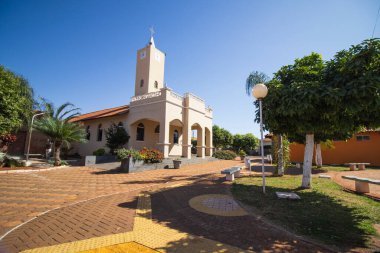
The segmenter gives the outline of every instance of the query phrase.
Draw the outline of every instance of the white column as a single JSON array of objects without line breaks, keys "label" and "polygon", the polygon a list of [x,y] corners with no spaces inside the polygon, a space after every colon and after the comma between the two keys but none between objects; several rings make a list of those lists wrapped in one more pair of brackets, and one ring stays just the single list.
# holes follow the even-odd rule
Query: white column
[{"label": "white column", "polygon": [[197,156],[203,158],[205,157],[205,152],[204,135],[204,129],[201,127],[200,126],[197,130]]},{"label": "white column", "polygon": [[168,158],[169,156],[169,144],[170,146],[169,139],[169,122],[163,121],[161,121],[160,124],[159,143],[160,146],[161,144],[161,150],[163,153],[165,158]]}]

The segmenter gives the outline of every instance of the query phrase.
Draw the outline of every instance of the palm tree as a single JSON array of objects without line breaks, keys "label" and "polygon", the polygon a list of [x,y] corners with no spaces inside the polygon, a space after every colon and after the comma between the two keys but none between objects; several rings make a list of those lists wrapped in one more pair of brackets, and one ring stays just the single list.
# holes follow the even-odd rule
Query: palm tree
[{"label": "palm tree", "polygon": [[47,115],[36,121],[34,125],[34,128],[48,136],[54,144],[54,166],[61,166],[60,152],[63,144],[69,146],[71,142],[86,142],[86,137],[84,129],[81,128],[79,124],[71,122],[69,120],[79,115],[79,108],[74,108],[73,104],[69,103],[62,104],[56,110],[52,103],[49,103],[43,100],[43,106]]}]

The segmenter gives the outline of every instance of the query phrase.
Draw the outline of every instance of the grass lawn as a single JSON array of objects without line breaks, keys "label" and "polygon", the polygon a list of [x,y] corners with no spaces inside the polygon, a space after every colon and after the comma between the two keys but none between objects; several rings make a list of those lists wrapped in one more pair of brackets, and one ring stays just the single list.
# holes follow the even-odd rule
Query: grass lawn
[{"label": "grass lawn", "polygon": [[[301,185],[301,176],[285,176],[281,177],[267,177],[266,195],[262,195],[262,181],[261,177],[245,177],[237,179],[232,186],[232,192],[235,197],[245,203],[253,207],[257,213],[265,217],[276,224],[278,224],[290,231],[318,240],[326,244],[336,246],[342,249],[348,249],[354,247],[364,247],[368,246],[368,240],[370,235],[376,235],[376,231],[371,224],[380,224],[380,203],[366,197],[357,195],[343,191],[342,187],[328,179],[322,179],[313,177],[312,185],[313,189],[301,189],[297,188]],[[276,191],[295,191],[301,198],[301,200],[278,200],[275,194]]]}]

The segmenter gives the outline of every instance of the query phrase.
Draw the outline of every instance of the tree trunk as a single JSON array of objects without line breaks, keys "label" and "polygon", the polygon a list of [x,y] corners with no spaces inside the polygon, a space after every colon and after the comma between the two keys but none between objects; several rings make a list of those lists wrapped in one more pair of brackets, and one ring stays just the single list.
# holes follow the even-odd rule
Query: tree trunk
[{"label": "tree trunk", "polygon": [[279,176],[283,176],[284,172],[284,167],[283,150],[283,138],[281,134],[279,135],[278,136],[278,159],[277,168],[278,174]]},{"label": "tree trunk", "polygon": [[306,140],[304,156],[303,169],[302,187],[305,188],[311,188],[311,184],[312,178],[311,176],[312,168],[313,151],[314,147],[314,134],[306,134]]},{"label": "tree trunk", "polygon": [[56,141],[54,144],[54,166],[60,166],[61,164],[60,152],[62,144],[62,142]]},{"label": "tree trunk", "polygon": [[322,168],[322,158],[321,149],[321,145],[322,144],[318,143],[316,145],[315,157],[315,161],[317,168]]}]

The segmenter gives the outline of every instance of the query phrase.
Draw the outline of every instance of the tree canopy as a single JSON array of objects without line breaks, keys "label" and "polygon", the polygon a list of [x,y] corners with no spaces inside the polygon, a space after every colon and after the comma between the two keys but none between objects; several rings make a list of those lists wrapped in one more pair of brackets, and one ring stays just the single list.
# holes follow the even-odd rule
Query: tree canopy
[{"label": "tree canopy", "polygon": [[106,146],[111,149],[110,150],[112,154],[116,151],[114,150],[121,148],[128,142],[130,137],[125,129],[122,125],[117,125],[113,122],[110,127],[107,129],[106,134],[106,139],[107,141]]},{"label": "tree canopy", "polygon": [[233,136],[233,141],[232,146],[235,151],[238,152],[241,150],[243,150],[247,153],[251,152],[250,151],[255,149],[258,145],[259,141],[253,134],[249,133],[248,134],[240,135],[242,134],[237,134]]},{"label": "tree canopy", "polygon": [[31,117],[34,102],[33,97],[33,91],[28,82],[28,81],[21,76],[17,75],[11,71],[0,65],[0,135],[8,134],[15,131],[22,126],[23,123]]},{"label": "tree canopy", "polygon": [[218,148],[222,148],[225,149],[230,147],[232,143],[233,139],[233,135],[227,130],[216,125],[214,125],[213,128],[213,143],[214,147]]}]

